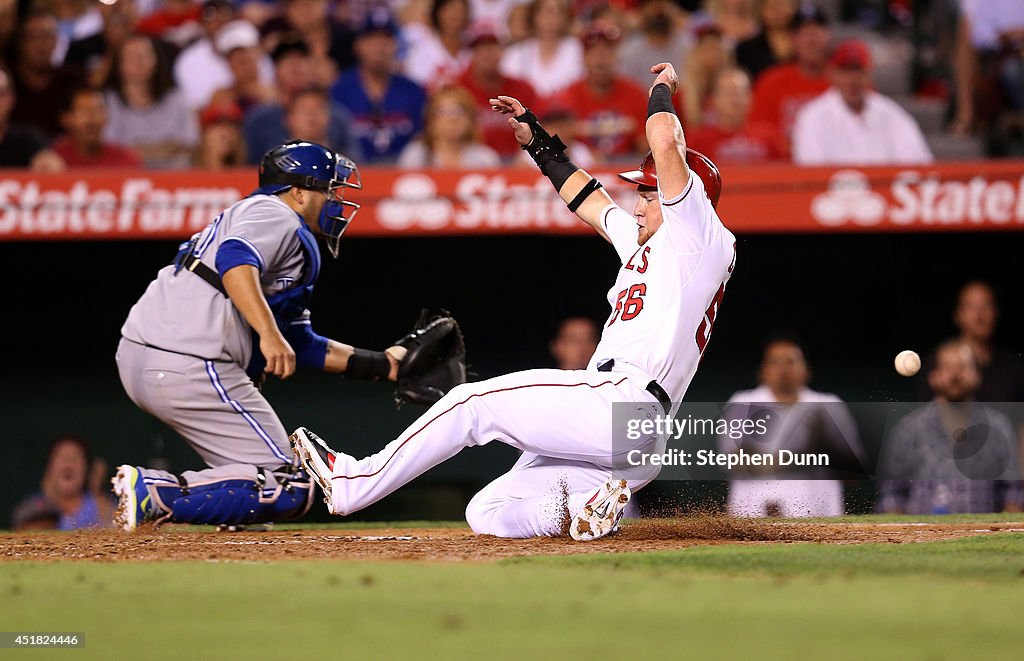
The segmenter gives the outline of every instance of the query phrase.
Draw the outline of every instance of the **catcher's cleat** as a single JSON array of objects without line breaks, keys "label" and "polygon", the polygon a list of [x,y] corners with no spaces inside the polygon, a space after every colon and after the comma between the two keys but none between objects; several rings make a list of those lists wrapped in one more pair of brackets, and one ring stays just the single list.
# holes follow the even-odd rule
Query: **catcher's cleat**
[{"label": "catcher's cleat", "polygon": [[332,484],[333,470],[336,453],[318,436],[304,427],[299,427],[289,437],[296,457],[321,487],[328,510],[331,514],[335,514],[332,499]]},{"label": "catcher's cleat", "polygon": [[626,480],[610,480],[597,489],[584,506],[572,519],[570,526],[570,536],[577,541],[588,541],[600,538],[618,531],[618,524],[631,497],[631,493]]},{"label": "catcher's cleat", "polygon": [[149,492],[140,472],[136,467],[129,465],[120,465],[115,476],[111,481],[113,486],[112,491],[119,501],[112,520],[115,526],[129,532],[135,530],[138,525],[155,517],[156,509]]}]

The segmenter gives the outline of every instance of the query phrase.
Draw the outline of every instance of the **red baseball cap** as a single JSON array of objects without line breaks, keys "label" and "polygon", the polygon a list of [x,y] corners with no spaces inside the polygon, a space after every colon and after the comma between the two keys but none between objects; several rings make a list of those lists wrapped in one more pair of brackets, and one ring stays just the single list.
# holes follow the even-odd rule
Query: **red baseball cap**
[{"label": "red baseball cap", "polygon": [[200,124],[204,128],[217,123],[231,123],[236,124],[241,122],[243,118],[243,113],[236,103],[230,102],[231,103],[210,104],[200,113]]},{"label": "red baseball cap", "polygon": [[857,69],[865,71],[872,69],[872,60],[870,50],[866,43],[860,40],[852,39],[840,43],[834,50],[831,57],[831,64],[837,67],[847,69]]},{"label": "red baseball cap", "polygon": [[467,31],[467,36],[468,46],[471,48],[484,43],[503,43],[496,26],[491,21],[480,21],[470,25]]}]

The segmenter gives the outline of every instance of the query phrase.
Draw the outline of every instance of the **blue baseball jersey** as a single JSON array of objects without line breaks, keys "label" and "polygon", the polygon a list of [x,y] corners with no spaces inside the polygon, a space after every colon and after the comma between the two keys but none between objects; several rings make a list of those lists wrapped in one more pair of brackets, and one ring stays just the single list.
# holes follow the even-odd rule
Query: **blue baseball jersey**
[{"label": "blue baseball jersey", "polygon": [[330,96],[353,114],[352,133],[357,141],[363,158],[369,163],[393,162],[405,146],[422,130],[426,96],[424,90],[414,82],[400,75],[393,75],[388,88],[382,100],[378,102],[369,98],[357,67],[342,73],[330,89]]}]

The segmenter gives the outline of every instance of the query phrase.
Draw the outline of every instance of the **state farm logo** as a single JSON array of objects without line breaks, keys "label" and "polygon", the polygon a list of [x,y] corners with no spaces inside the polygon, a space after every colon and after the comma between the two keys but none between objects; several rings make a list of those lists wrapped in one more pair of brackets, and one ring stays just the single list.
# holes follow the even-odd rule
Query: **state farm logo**
[{"label": "state farm logo", "polygon": [[392,187],[392,197],[383,199],[376,208],[377,220],[386,228],[398,231],[406,230],[416,224],[423,229],[434,230],[444,228],[451,220],[453,204],[450,200],[438,197],[436,183],[431,177],[423,174],[405,174],[396,179]]},{"label": "state farm logo", "polygon": [[1002,226],[1012,223],[1024,223],[1024,176],[1014,171],[1015,182],[1004,180],[991,181],[980,174],[965,180],[942,180],[938,174],[907,170],[894,177],[889,187],[888,197],[872,189],[869,179],[861,172],[854,170],[841,170],[831,176],[829,190],[814,197],[810,206],[811,215],[821,226],[839,227],[849,224],[868,227],[886,223],[897,226]]},{"label": "state farm logo", "polygon": [[875,225],[881,221],[885,213],[887,204],[883,196],[872,191],[868,179],[863,173],[852,170],[843,170],[834,174],[831,178],[828,191],[815,197],[811,205],[811,213],[820,224],[830,227],[839,226],[849,221],[862,225]]}]

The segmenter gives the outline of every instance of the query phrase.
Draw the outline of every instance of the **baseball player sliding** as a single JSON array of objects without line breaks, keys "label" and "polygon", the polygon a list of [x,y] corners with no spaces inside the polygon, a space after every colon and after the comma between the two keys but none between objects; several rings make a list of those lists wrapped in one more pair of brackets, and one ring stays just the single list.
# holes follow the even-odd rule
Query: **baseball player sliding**
[{"label": "baseball player sliding", "polygon": [[[208,227],[182,246],[172,264],[162,268],[126,318],[116,356],[121,381],[132,401],[179,432],[200,455],[209,468],[177,474],[122,464],[112,482],[119,501],[114,524],[130,531],[146,520],[228,525],[273,522],[298,517],[311,506],[314,489],[311,479],[295,464],[285,428],[257,387],[267,373],[285,379],[293,374],[297,363],[354,378],[399,380],[399,397],[428,404],[438,400],[450,384],[465,381],[461,336],[453,319],[437,319],[406,336],[384,352],[355,348],[315,334],[307,307],[322,264],[316,237],[322,237],[333,257],[337,257],[340,238],[360,205],[343,198],[346,190],[361,188],[358,170],[351,160],[319,144],[293,141],[270,150],[261,161],[257,190],[216,217]],[[444,344],[452,353],[451,363],[423,383],[405,359],[427,340]]]},{"label": "baseball player sliding", "polygon": [[[632,492],[655,478],[658,467],[629,468],[624,460],[631,450],[656,451],[662,440],[651,436],[632,441],[613,437],[613,402],[631,402],[646,415],[664,415],[683,397],[707,345],[722,297],[735,263],[735,242],[714,211],[720,187],[716,169],[702,156],[686,149],[682,128],[670,102],[679,81],[671,64],[652,66],[656,78],[650,91],[646,132],[651,151],[638,170],[619,175],[638,186],[633,215],[616,205],[592,176],[569,161],[564,143],[544,130],[534,115],[512,97],[490,99],[494,110],[507,115],[515,137],[549,179],[571,210],[614,246],[623,264],[608,297],[612,309],[593,359],[586,370],[528,370],[454,388],[396,439],[374,455],[360,460],[332,449],[308,429],[300,428],[290,437],[302,462],[323,489],[330,512],[345,516],[373,503],[465,448],[497,440],[524,451],[514,468],[484,488],[470,502],[465,516],[475,533],[510,538],[564,535],[566,523],[574,540],[595,539],[614,532]],[[691,167],[699,167],[708,180],[695,176]]]}]

